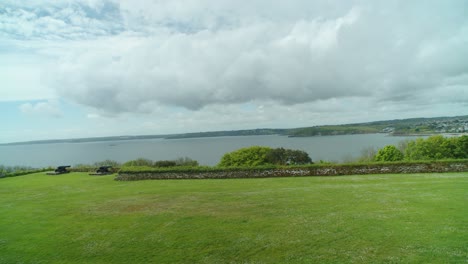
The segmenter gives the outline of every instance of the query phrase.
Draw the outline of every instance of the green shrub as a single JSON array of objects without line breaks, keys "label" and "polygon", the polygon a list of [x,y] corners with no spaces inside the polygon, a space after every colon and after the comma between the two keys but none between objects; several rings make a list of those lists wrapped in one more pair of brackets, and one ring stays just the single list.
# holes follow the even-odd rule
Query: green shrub
[{"label": "green shrub", "polygon": [[218,166],[225,167],[253,166],[258,166],[270,164],[267,158],[267,153],[272,149],[268,147],[258,146],[253,146],[251,147],[241,148],[241,149],[228,153],[224,154]]},{"label": "green shrub", "polygon": [[251,166],[274,165],[298,165],[311,164],[312,160],[306,152],[299,150],[295,150],[280,148],[274,148],[258,146],[253,146],[251,147],[244,148],[225,154],[218,165],[218,166],[225,167]]},{"label": "green shrub", "polygon": [[452,143],[450,143],[454,145],[454,148],[452,149],[453,155],[454,158],[459,159],[467,159],[468,157],[468,135],[463,135],[463,136],[456,138],[449,138],[450,141],[452,141]]},{"label": "green shrub", "polygon": [[266,157],[267,162],[271,164],[280,165],[296,165],[307,164],[312,163],[312,161],[308,154],[306,152],[299,150],[295,150],[280,148],[274,148],[276,149],[271,149],[267,152]]},{"label": "green shrub", "polygon": [[[313,163],[312,160],[306,152],[299,150],[294,150],[286,149],[285,156],[286,154],[287,164],[296,165],[310,164]],[[283,164],[278,164],[281,165],[285,165]]]},{"label": "green shrub", "polygon": [[405,152],[405,159],[410,160],[427,160],[450,159],[455,158],[457,159],[468,158],[468,136],[455,137],[451,138],[446,138],[441,135],[435,135],[437,136],[432,136],[426,139],[419,138],[413,141],[408,142]]},{"label": "green shrub", "polygon": [[103,160],[105,161],[96,162],[93,164],[95,168],[96,167],[107,166],[111,166],[115,168],[122,166],[120,165],[122,164],[114,160]]},{"label": "green shrub", "polygon": [[176,162],[175,161],[165,160],[161,160],[163,161],[158,161],[154,162],[153,166],[156,167],[172,167],[176,166]]},{"label": "green shrub", "polygon": [[0,178],[7,177],[12,177],[25,175],[40,172],[48,171],[54,169],[49,167],[47,168],[35,168],[24,166],[4,166],[0,165]]},{"label": "green shrub", "polygon": [[[152,160],[141,158],[135,160],[131,160],[126,162],[122,164],[122,167],[135,167],[133,166],[142,167],[153,167],[157,168],[164,167],[172,167],[176,166],[191,167],[195,167],[199,165],[198,162],[187,157],[183,157],[185,158],[179,158],[175,160],[162,160],[153,162]],[[103,161],[109,163],[112,161]],[[112,163],[108,165],[114,166],[112,164]],[[120,167],[120,163],[119,165],[115,167]]]},{"label": "green shrub", "polygon": [[404,156],[402,152],[396,147],[392,145],[388,145],[383,148],[379,150],[375,156],[375,161],[381,161],[385,162],[390,161],[399,161],[403,160]]},{"label": "green shrub", "polygon": [[198,161],[192,159],[187,157],[182,157],[175,160],[176,166],[183,166],[194,167],[199,166],[199,165]]},{"label": "green shrub", "polygon": [[150,167],[153,166],[153,161],[152,161],[148,159],[143,158],[139,158],[135,160],[131,160],[124,163],[123,166],[146,166]]}]

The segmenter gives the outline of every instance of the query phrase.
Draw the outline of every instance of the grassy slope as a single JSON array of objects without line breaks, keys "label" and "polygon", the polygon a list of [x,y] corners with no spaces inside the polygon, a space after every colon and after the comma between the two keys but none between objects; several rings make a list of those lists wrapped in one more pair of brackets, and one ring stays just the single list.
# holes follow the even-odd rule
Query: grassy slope
[{"label": "grassy slope", "polygon": [[259,179],[152,181],[122,182],[113,181],[113,176],[92,177],[81,173],[72,173],[67,175],[53,176],[37,174],[13,178],[0,179],[0,263],[188,263],[302,263],[344,263],[383,262],[458,263],[468,261],[468,173],[396,175]]}]

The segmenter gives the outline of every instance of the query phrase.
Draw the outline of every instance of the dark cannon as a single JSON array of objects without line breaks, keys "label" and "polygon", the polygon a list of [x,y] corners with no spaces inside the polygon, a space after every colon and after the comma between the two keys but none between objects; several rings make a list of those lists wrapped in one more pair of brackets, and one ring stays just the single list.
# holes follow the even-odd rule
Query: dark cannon
[{"label": "dark cannon", "polygon": [[66,169],[72,166],[66,165],[68,166],[59,166],[53,171],[55,172],[50,172],[46,174],[50,175],[56,175],[68,173],[70,172],[70,171]]},{"label": "dark cannon", "polygon": [[95,173],[91,173],[90,175],[105,175],[112,174],[112,173],[109,169],[113,168],[111,167],[113,166],[102,166],[98,168]]}]

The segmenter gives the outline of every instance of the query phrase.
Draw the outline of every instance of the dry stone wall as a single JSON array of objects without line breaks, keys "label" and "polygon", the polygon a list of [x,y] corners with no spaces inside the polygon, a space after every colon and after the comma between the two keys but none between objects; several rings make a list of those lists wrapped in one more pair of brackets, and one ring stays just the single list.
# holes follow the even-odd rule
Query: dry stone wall
[{"label": "dry stone wall", "polygon": [[351,175],[374,174],[412,173],[430,173],[453,172],[463,172],[468,171],[468,161],[460,162],[445,162],[423,163],[401,164],[390,164],[354,165],[331,166],[327,167],[321,166],[316,166],[296,168],[285,168],[254,170],[244,170],[232,171],[226,170],[199,172],[200,171],[184,172],[122,172],[117,175],[115,179],[122,181],[144,180],[153,179],[218,179],[241,178],[256,178],[279,177],[293,177],[316,176],[328,176]]}]

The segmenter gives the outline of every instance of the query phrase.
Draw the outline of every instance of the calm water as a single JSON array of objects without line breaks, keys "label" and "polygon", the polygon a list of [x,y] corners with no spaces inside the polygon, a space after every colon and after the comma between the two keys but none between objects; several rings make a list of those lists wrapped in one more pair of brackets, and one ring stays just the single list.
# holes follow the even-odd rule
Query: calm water
[{"label": "calm water", "polygon": [[146,140],[117,141],[82,143],[41,144],[33,145],[0,146],[0,165],[23,165],[37,167],[65,165],[73,165],[81,163],[91,163],[108,159],[122,162],[141,157],[156,160],[169,160],[181,157],[189,157],[198,161],[203,165],[214,165],[218,163],[223,154],[244,147],[256,145],[275,147],[281,147],[306,151],[314,161],[322,160],[333,161],[339,161],[360,156],[362,150],[369,147],[380,148],[389,144],[396,144],[400,141],[413,137],[394,137],[381,134],[370,134],[366,135],[354,135],[290,138],[283,136],[250,136],[228,137],[200,138],[169,140],[162,139]]}]

